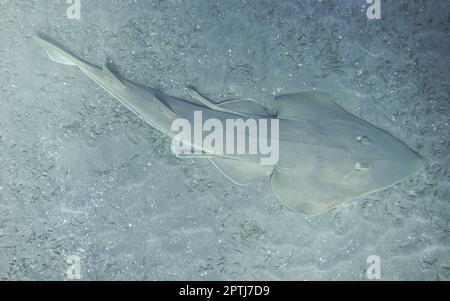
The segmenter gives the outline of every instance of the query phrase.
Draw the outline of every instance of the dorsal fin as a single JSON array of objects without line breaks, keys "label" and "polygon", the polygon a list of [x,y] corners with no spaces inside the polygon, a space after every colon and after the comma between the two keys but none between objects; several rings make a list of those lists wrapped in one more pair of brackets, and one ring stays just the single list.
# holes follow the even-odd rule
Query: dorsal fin
[{"label": "dorsal fin", "polygon": [[275,106],[278,118],[283,119],[297,119],[304,120],[322,118],[333,118],[337,116],[341,116],[348,113],[334,101],[333,96],[326,92],[312,91],[304,91],[304,92],[282,95],[275,100]]},{"label": "dorsal fin", "polygon": [[224,108],[219,105],[212,102],[198,92],[194,89],[189,87],[189,95],[202,104],[208,108],[212,109],[213,110],[224,112],[234,114],[239,114],[238,112]]},{"label": "dorsal fin", "polygon": [[153,92],[153,96],[158,100],[160,104],[159,108],[163,113],[169,117],[176,117],[177,115],[175,111],[168,105],[166,100],[164,98],[164,94],[154,90]]},{"label": "dorsal fin", "polygon": [[222,102],[217,104],[212,102],[208,99],[202,95],[192,87],[188,87],[190,96],[192,97],[208,108],[218,111],[249,117],[253,115],[258,115],[267,116],[269,115],[265,107],[260,104],[254,100],[249,98],[241,99],[235,99]]},{"label": "dorsal fin", "polygon": [[110,69],[105,65],[104,64],[102,69],[105,79],[106,79],[112,84],[121,89],[124,90],[126,89],[126,86]]}]

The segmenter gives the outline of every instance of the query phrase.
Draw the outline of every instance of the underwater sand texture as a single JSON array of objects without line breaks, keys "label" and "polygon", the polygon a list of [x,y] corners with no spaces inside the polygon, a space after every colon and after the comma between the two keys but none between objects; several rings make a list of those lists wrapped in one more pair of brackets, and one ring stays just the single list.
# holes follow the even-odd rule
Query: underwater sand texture
[{"label": "underwater sand texture", "polygon": [[[376,255],[381,258],[383,280],[432,280],[447,277],[445,267],[449,267],[449,195],[449,69],[448,5],[446,1],[389,1],[381,21],[367,21],[364,1],[259,1],[221,1],[215,4],[205,1],[82,1],[81,21],[67,19],[65,1],[1,1],[0,70],[0,279],[66,279],[67,256],[80,256],[83,279],[122,280],[140,279],[159,280],[304,280],[366,280],[367,256]],[[221,98],[250,97],[269,103],[276,95],[303,90],[346,90],[363,95],[364,102],[338,103],[351,113],[387,130],[419,152],[428,161],[424,171],[392,188],[346,204],[318,217],[308,217],[290,211],[276,201],[265,183],[241,188],[227,181],[205,161],[176,159],[170,151],[170,140],[144,123],[75,69],[62,68],[47,59],[31,38],[34,33],[44,33],[91,63],[113,62],[124,78],[180,96],[187,95],[184,86],[195,85],[212,96]]]}]

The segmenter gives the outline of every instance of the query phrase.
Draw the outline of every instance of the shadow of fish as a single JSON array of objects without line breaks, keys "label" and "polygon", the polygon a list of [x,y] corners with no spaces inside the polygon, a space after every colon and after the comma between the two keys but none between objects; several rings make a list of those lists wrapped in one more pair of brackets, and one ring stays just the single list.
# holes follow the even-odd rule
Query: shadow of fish
[{"label": "shadow of fish", "polygon": [[[424,162],[420,156],[403,143],[385,131],[351,114],[338,105],[334,100],[337,95],[314,91],[309,91],[279,96],[274,102],[274,108],[267,108],[250,99],[242,99],[218,103],[214,103],[192,90],[195,101],[183,100],[152,89],[143,87],[119,78],[106,67],[100,68],[90,64],[74,56],[52,43],[39,37],[33,38],[44,49],[52,60],[67,65],[76,66],[128,108],[164,134],[174,138],[175,133],[171,129],[171,123],[178,118],[183,118],[193,122],[193,111],[202,111],[204,119],[214,118],[221,120],[243,118],[277,118],[279,122],[279,159],[277,164],[269,165],[261,165],[259,155],[217,155],[202,149],[202,145],[193,145],[202,151],[218,170],[235,183],[241,185],[249,185],[270,176],[273,193],[289,208],[310,215],[320,214],[341,203],[391,186],[423,168]],[[270,114],[271,110],[275,110],[276,114]]]}]

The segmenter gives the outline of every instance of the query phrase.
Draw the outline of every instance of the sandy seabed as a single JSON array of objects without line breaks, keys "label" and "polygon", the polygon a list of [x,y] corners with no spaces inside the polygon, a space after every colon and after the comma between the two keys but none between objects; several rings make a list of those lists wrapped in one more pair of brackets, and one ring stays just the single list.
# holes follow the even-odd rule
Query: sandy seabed
[{"label": "sandy seabed", "polygon": [[[425,280],[448,279],[450,262],[450,159],[449,152],[450,80],[450,7],[447,0],[382,1],[382,20],[368,20],[366,0],[282,1],[253,0],[201,1],[137,1],[81,0],[81,20],[68,19],[66,1],[0,1],[0,280],[65,280],[69,256],[79,257],[83,280],[366,280],[367,258],[374,254],[381,259],[381,277],[385,280]],[[186,98],[186,85],[194,85],[214,99],[250,97],[267,104],[277,95],[311,89],[328,90],[341,89],[361,94],[363,101],[339,103],[352,113],[390,132],[419,152],[427,161],[426,169],[391,188],[342,205],[318,217],[308,217],[288,210],[274,198],[267,181],[247,187],[238,187],[226,179],[206,161],[177,159],[170,151],[170,140],[135,116],[75,68],[70,68],[51,62],[30,37],[36,33],[48,36],[87,61],[100,65],[111,61],[123,78]]]}]

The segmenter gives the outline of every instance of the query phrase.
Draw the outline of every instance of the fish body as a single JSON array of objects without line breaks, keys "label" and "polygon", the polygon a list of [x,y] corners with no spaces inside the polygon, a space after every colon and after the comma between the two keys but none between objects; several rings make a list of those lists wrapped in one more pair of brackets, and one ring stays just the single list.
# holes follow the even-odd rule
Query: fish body
[{"label": "fish body", "polygon": [[[74,56],[52,43],[39,37],[33,37],[36,41],[47,53],[52,60],[62,64],[76,66],[129,109],[141,117],[149,124],[168,136],[174,138],[176,134],[172,128],[174,121],[181,118],[193,123],[195,116],[194,112],[202,112],[203,120],[216,119],[223,123],[231,119],[256,120],[276,118],[279,122],[279,135],[272,137],[279,144],[279,159],[275,164],[261,165],[261,154],[217,154],[203,145],[193,142],[191,146],[197,150],[227,177],[238,185],[248,185],[269,177],[274,194],[289,208],[310,215],[323,213],[341,203],[391,186],[422,169],[425,163],[422,157],[389,133],[353,115],[338,105],[336,101],[337,95],[315,91],[307,91],[279,96],[274,102],[274,108],[267,108],[250,99],[237,100],[216,104],[193,91],[196,102],[180,99],[150,88],[146,88],[118,77],[105,66],[101,68],[92,65]],[[244,132],[245,138],[249,140],[258,138]]]}]

